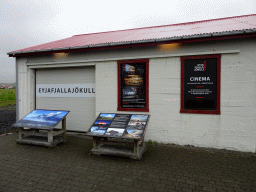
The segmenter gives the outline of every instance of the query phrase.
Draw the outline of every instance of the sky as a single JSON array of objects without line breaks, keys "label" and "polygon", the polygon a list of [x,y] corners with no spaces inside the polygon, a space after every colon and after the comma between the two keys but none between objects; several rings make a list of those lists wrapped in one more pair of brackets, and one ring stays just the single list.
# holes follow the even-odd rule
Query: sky
[{"label": "sky", "polygon": [[128,29],[155,26],[172,24],[212,19],[235,16],[252,14],[256,14],[256,0],[175,0],[177,1],[169,0],[131,0],[127,1],[107,0],[96,0],[92,1],[84,0],[0,0],[0,83],[11,83],[16,81],[15,62],[15,58],[8,57],[7,53],[13,51],[69,37],[74,35],[101,32]]}]

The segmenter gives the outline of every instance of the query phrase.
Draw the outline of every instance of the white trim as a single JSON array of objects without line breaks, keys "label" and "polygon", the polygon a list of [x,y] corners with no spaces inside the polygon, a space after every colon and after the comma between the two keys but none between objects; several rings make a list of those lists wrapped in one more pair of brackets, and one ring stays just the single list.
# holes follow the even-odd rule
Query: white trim
[{"label": "white trim", "polygon": [[95,66],[95,62],[100,62],[113,61],[124,60],[139,59],[143,59],[162,58],[174,57],[189,56],[203,55],[222,54],[236,54],[240,53],[240,50],[227,50],[223,51],[218,51],[202,52],[182,53],[176,54],[156,55],[137,56],[129,57],[116,58],[100,59],[83,60],[73,61],[52,62],[44,63],[27,63],[28,68],[52,68],[65,67],[84,66]]},{"label": "white trim", "polygon": [[80,60],[79,62],[75,61],[71,61],[69,62],[57,62],[47,63],[27,64],[28,68],[32,69],[41,68],[51,68],[68,67],[77,67],[82,66],[80,67],[85,66],[95,66],[95,62],[94,64],[87,64],[87,61],[82,61],[81,60],[82,64],[77,64],[75,63],[80,63]]}]

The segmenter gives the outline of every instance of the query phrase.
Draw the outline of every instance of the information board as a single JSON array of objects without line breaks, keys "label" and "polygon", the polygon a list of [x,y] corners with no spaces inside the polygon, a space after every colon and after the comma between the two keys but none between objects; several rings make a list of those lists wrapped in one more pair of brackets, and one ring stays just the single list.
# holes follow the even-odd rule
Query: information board
[{"label": "information board", "polygon": [[14,127],[20,127],[35,128],[51,130],[63,119],[65,118],[65,116],[70,112],[68,111],[50,110],[45,110],[38,109],[34,110],[17,122],[18,123],[13,124]]},{"label": "information board", "polygon": [[130,114],[122,114],[104,113],[100,113],[99,115],[89,130],[88,129],[87,135],[93,136],[112,137],[132,138],[141,139],[143,138],[147,125],[149,119],[149,115],[139,114],[140,115]]}]

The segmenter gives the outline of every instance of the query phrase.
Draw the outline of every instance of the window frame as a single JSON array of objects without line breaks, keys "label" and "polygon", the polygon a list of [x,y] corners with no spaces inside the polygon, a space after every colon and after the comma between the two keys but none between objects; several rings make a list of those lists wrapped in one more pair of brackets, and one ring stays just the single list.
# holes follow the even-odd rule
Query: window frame
[{"label": "window frame", "polygon": [[[220,109],[220,93],[221,75],[221,55],[219,54],[217,55],[209,55],[191,56],[184,56],[180,58],[181,62],[181,94],[180,113],[186,113],[205,114],[221,114]],[[184,94],[184,64],[185,60],[200,59],[207,59],[209,58],[216,58],[217,60],[217,68],[216,87],[216,102],[217,102],[216,106],[216,110],[190,110],[184,109],[184,99],[185,101]]]},{"label": "window frame", "polygon": [[[143,112],[149,112],[149,59],[139,59],[135,60],[125,60],[119,61],[117,62],[118,78],[118,82],[117,80],[118,86],[118,104],[117,111],[126,111]],[[122,108],[121,105],[121,85],[121,68],[122,64],[137,63],[142,63],[140,62],[145,62],[145,98],[145,102],[146,107],[144,108]]]}]

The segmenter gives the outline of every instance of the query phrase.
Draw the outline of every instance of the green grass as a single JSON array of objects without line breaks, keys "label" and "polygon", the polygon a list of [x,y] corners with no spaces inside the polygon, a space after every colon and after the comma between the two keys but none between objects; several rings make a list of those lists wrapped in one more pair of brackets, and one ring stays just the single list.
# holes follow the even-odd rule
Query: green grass
[{"label": "green grass", "polygon": [[12,105],[16,104],[16,89],[0,89],[0,107],[6,106],[8,105]]}]

